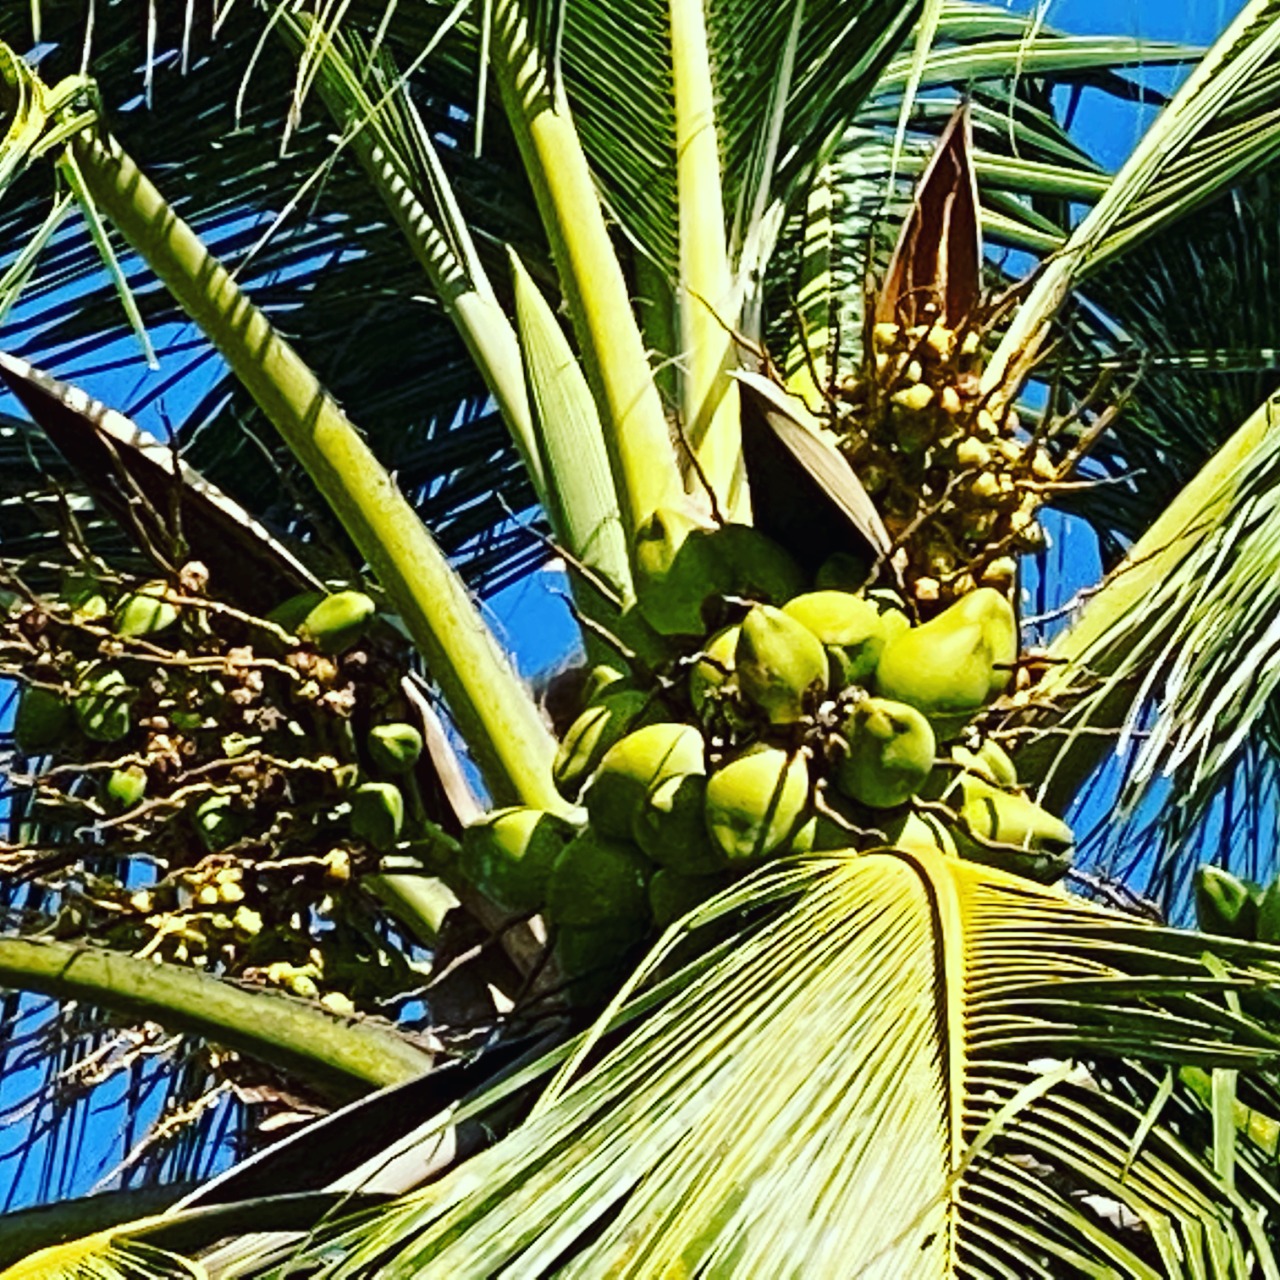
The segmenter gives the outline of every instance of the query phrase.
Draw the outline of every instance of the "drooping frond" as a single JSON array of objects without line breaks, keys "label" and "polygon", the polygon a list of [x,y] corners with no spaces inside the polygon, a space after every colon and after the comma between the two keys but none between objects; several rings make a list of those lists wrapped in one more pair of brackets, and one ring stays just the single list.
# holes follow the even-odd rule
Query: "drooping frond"
[{"label": "drooping frond", "polygon": [[[1275,1266],[1256,1211],[1215,1162],[1212,1125],[1160,1112],[1159,1074],[1119,1060],[1257,1069],[1275,1061],[1280,1041],[1239,1011],[1227,991],[1277,982],[1279,953],[1224,942],[1219,960],[1205,958],[1202,938],[1156,928],[966,862],[887,853],[792,862],[747,882],[699,912],[718,948],[637,1005],[622,1029],[581,1043],[529,1120],[511,1136],[419,1193],[317,1238],[284,1266],[317,1263],[329,1277],[387,1273],[475,1278],[499,1273],[643,1276],[731,1271],[760,1277],[841,1272],[890,1277],[1099,1274],[1240,1276]],[[662,948],[649,960],[649,972],[663,968]]]},{"label": "drooping frond", "polygon": [[[1113,751],[1123,760],[1119,811],[1150,825],[1154,804],[1159,824],[1182,836],[1193,829],[1245,758],[1271,732],[1280,665],[1276,655],[1280,601],[1273,570],[1280,552],[1280,433],[1274,428],[1279,407],[1274,396],[1259,408],[1146,532],[1052,649],[1067,664],[1048,675],[1042,693],[1062,701],[1055,724],[1030,748],[1041,762],[1036,771],[1049,795],[1068,798],[1095,764]],[[1164,897],[1188,882],[1194,847],[1183,838],[1116,847],[1106,860],[1137,889],[1154,888]],[[1239,842],[1232,860],[1249,858],[1249,842]]]}]

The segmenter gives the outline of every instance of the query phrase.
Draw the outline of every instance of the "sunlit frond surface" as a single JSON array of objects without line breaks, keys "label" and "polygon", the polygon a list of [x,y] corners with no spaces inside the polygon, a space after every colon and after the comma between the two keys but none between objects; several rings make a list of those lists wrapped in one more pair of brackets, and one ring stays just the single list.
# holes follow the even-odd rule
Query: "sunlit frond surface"
[{"label": "sunlit frond surface", "polygon": [[1259,407],[1113,572],[1110,589],[1086,604],[1080,625],[1058,641],[1083,694],[1040,743],[1048,763],[1045,786],[1065,796],[1081,781],[1078,759],[1082,735],[1111,732],[1116,736],[1093,759],[1114,753],[1113,768],[1096,779],[1081,808],[1110,816],[1091,841],[1098,864],[1134,888],[1184,909],[1195,860],[1193,834],[1206,831],[1223,864],[1264,882],[1274,876],[1275,810],[1274,716],[1276,681],[1280,677],[1276,633],[1280,605],[1272,573],[1280,546],[1280,515],[1276,508],[1278,450],[1274,396]]},{"label": "sunlit frond surface", "polygon": [[[757,1276],[846,1273],[873,1276],[1245,1275],[1274,1266],[1257,1205],[1229,1186],[1201,1113],[1165,1114],[1155,1105],[1163,1063],[1256,1069],[1274,1062],[1280,1040],[1235,1009],[1229,989],[1280,980],[1279,953],[1225,943],[1220,959],[1205,958],[1203,939],[1149,926],[974,865],[934,857],[879,854],[805,861],[764,874],[704,909],[719,947],[627,1026],[571,1059],[525,1126],[422,1192],[303,1247],[304,1264],[329,1277],[365,1275],[372,1269],[419,1276],[737,1274]],[[285,1275],[298,1258],[265,1273]],[[1122,1066],[1123,1054],[1152,1068]]]}]

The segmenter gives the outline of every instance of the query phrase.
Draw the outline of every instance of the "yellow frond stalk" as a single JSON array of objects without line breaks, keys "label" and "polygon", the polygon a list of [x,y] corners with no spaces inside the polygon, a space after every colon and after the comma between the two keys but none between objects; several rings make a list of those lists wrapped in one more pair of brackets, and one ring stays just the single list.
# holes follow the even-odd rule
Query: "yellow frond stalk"
[{"label": "yellow frond stalk", "polygon": [[527,17],[518,0],[499,0],[494,9],[492,54],[495,76],[546,227],[579,342],[586,374],[599,410],[625,530],[629,536],[654,509],[670,504],[679,494],[680,479],[661,401],[632,309],[627,285],[606,225],[594,183],[561,87],[553,90],[539,54],[532,41]]},{"label": "yellow frond stalk", "polygon": [[750,502],[742,451],[739,391],[726,372],[738,364],[731,333],[737,319],[732,300],[732,275],[728,262],[713,91],[702,0],[671,0],[670,17],[677,156],[677,190],[679,209],[679,268],[678,301],[682,369],[680,401],[683,431],[720,508],[727,519],[750,522]]}]

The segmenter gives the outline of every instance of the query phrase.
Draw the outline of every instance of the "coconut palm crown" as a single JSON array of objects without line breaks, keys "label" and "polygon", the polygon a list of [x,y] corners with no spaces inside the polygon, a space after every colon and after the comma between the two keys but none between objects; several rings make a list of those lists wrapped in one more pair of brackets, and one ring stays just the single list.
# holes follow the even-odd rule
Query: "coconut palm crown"
[{"label": "coconut palm crown", "polygon": [[[27,1096],[32,1108],[110,1076],[166,1053],[169,1109],[146,1188],[22,1216],[0,1234],[4,1276],[1278,1276],[1280,895],[1273,858],[1277,467],[1267,266],[1278,261],[1270,169],[1280,142],[1280,3],[1249,2],[1209,50],[1061,33],[983,3],[715,2],[444,5],[266,5],[152,22],[141,62],[126,3],[86,31],[79,16],[38,12],[0,27],[0,177],[13,249],[0,284],[10,334],[0,373],[35,425],[6,421],[0,517],[0,670],[15,679],[0,967],[10,1039],[63,1046]],[[536,700],[495,636],[476,597],[554,554],[564,562],[584,657]],[[186,417],[164,443],[54,374],[129,331],[176,363]],[[1086,88],[1159,108],[1118,173],[1101,171],[1067,132],[1061,104]],[[1063,511],[1096,528],[1109,570],[1056,630],[1042,625]],[[332,1112],[210,1181],[198,1162],[223,1095],[276,1124]],[[241,126],[194,155],[189,119],[229,101]],[[1168,98],[1142,88],[1126,66],[1191,64]],[[138,64],[145,97],[172,94],[191,114],[128,101]],[[27,995],[52,997],[38,1036]]]}]

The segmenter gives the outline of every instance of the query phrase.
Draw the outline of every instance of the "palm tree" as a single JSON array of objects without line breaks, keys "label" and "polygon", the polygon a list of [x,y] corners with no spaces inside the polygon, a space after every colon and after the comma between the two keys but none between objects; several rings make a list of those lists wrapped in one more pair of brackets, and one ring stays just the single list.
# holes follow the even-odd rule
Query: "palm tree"
[{"label": "palm tree", "polygon": [[[498,0],[480,21],[460,7],[282,6],[147,42],[190,67],[186,80],[148,51],[146,93],[173,93],[174,110],[123,112],[137,49],[120,11],[100,15],[83,78],[69,17],[42,14],[53,53],[37,69],[0,46],[13,261],[3,283],[21,355],[65,369],[123,329],[189,316],[227,366],[187,414],[184,460],[11,357],[3,373],[50,440],[6,432],[7,666],[79,726],[28,743],[4,851],[12,929],[0,942],[0,981],[110,1012],[113,1023],[63,1003],[53,1025],[83,1063],[121,1025],[176,1027],[216,1046],[170,1066],[170,1098],[206,1100],[210,1079],[288,1110],[358,1098],[329,1119],[155,1214],[137,1198],[75,1208],[74,1228],[103,1231],[21,1262],[13,1274],[443,1274],[1275,1275],[1276,932],[1271,872],[1271,780],[1273,460],[1266,295],[1278,12],[1249,3],[1174,94],[1118,174],[1100,173],[1063,127],[1060,90],[1139,95],[1124,64],[1189,61],[1190,50],[1060,35],[983,5],[538,6]],[[581,809],[576,785],[600,757],[563,749],[495,643],[448,552],[484,587],[525,572],[552,547],[565,559],[590,661],[626,666],[586,715],[620,733],[619,702],[699,758],[669,777],[709,797],[739,761],[781,760],[771,777],[724,798],[718,873],[682,890],[668,929],[588,911],[565,866],[659,879],[618,839],[637,778],[597,772]],[[1048,502],[1098,529],[1111,571],[1044,652],[1000,640],[1013,574],[1053,574],[1036,513]],[[444,1039],[461,1056],[475,1027],[501,1045],[457,1071],[428,1071],[439,1045],[352,1010],[402,1009],[419,987],[416,944],[457,955],[477,939],[484,962]],[[501,863],[423,688],[437,690],[495,805],[518,807],[557,855],[547,903]],[[812,578],[860,589],[874,675],[842,638],[832,699],[815,701],[830,654],[803,666],[787,597]],[[1091,897],[1061,891],[1067,805],[1104,787]],[[371,707],[426,742],[410,773],[355,737]],[[244,127],[193,157],[190,120],[235,97]],[[1197,880],[1204,935],[1116,905],[1184,918],[1202,830],[1222,868]],[[930,747],[890,773],[870,743],[914,735]],[[93,247],[58,230],[73,204],[83,209]],[[207,1127],[166,1172],[198,1173]],[[536,500],[548,533],[531,541],[519,516]],[[720,625],[742,627],[729,663],[715,651]],[[154,885],[134,877],[141,850],[161,863]],[[248,475],[257,448],[285,484]],[[1024,257],[984,258],[978,233]],[[65,294],[106,265],[74,307]]]}]

